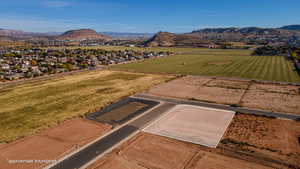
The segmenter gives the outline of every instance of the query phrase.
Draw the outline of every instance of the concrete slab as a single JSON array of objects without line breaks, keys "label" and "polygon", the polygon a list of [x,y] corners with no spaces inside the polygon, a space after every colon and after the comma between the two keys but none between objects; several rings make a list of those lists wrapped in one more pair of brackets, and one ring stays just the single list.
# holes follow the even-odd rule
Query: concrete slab
[{"label": "concrete slab", "polygon": [[235,113],[235,112],[216,109],[207,108],[195,106],[187,105],[177,105],[163,116],[157,120],[144,129],[145,132],[176,139],[183,141],[189,142],[215,148],[218,144],[231,121]]}]

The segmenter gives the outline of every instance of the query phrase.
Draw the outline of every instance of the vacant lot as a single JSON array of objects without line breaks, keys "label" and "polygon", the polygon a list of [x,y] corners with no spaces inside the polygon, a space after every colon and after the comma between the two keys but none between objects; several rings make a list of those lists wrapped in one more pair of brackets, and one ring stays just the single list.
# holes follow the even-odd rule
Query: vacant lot
[{"label": "vacant lot", "polygon": [[90,166],[89,169],[183,169],[181,168],[190,169],[206,168],[213,169],[229,169],[236,168],[251,169],[255,168],[259,169],[278,168],[282,169],[287,168],[299,168],[300,148],[297,137],[300,135],[300,126],[297,122],[285,120],[268,118],[257,116],[241,114],[237,114],[231,123],[217,148],[210,148],[165,137],[144,133],[140,133],[136,136],[123,144]]},{"label": "vacant lot", "polygon": [[231,124],[228,128],[226,133],[222,139],[220,147],[227,149],[233,149],[236,151],[243,151],[253,153],[256,157],[261,158],[270,159],[270,161],[278,162],[286,165],[290,165],[300,167],[300,146],[298,140],[299,135],[300,137],[300,123],[294,121],[275,119],[269,118],[250,115],[241,114],[237,114],[234,118]]},{"label": "vacant lot", "polygon": [[[111,153],[105,156],[87,168],[92,169],[183,169],[181,168],[190,169],[204,168],[225,169],[240,168],[247,169],[251,169],[255,168],[259,169],[282,168],[288,168],[286,165],[298,166],[292,162],[285,164],[276,163],[276,159],[270,153],[262,158],[260,157],[262,156],[256,157],[246,151],[235,149],[227,150],[219,147],[216,149],[212,148],[208,148],[201,146],[168,138],[144,133],[140,133],[135,137],[116,149]],[[289,159],[287,155],[287,159]]]},{"label": "vacant lot", "polygon": [[[251,50],[223,50],[219,49],[183,48],[131,48],[137,50],[169,51],[171,51],[177,54],[165,58],[155,59],[132,63],[113,66],[114,69],[134,71],[139,72],[162,73],[166,73],[190,75],[202,75],[213,76],[234,77],[264,80],[273,81],[296,82],[300,82],[300,78],[291,62],[287,61],[281,56],[251,56]],[[122,48],[114,48],[117,49],[129,49],[124,47]],[[113,49],[112,47],[108,48],[102,47],[106,49]]]},{"label": "vacant lot", "polygon": [[295,114],[300,114],[300,104],[299,106],[300,100],[300,95],[298,94],[284,94],[277,92],[268,92],[250,89],[251,90],[246,91],[246,92],[240,103],[241,106],[246,107],[258,109],[261,109],[276,112],[281,112]]},{"label": "vacant lot", "polygon": [[113,102],[121,98],[146,89],[153,85],[161,83],[170,78],[166,76],[140,74],[109,71],[95,71],[91,72],[72,75],[57,79],[44,81],[39,81],[11,87],[1,88],[0,91],[0,143],[12,141],[16,139],[33,133],[40,129],[55,125],[60,122],[70,118],[83,115],[87,113],[96,111]]},{"label": "vacant lot", "polygon": [[225,104],[252,108],[276,112],[285,113],[296,114],[300,114],[300,96],[299,89],[300,91],[300,86],[289,85],[269,84],[267,83],[263,84],[250,81],[243,80],[226,80],[193,76],[187,76],[182,78],[171,81],[154,87],[149,90],[149,93],[154,95],[188,99],[221,104]]}]

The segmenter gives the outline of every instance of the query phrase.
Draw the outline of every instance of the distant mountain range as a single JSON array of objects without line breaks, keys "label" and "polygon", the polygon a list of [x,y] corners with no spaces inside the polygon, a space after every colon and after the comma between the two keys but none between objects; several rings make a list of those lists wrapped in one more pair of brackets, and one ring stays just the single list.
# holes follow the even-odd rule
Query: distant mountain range
[{"label": "distant mountain range", "polygon": [[153,33],[139,33],[117,32],[97,32],[91,29],[86,29],[72,30],[65,32],[47,32],[43,33],[27,32],[16,30],[6,29],[0,28],[0,40],[44,40],[48,39],[52,40],[56,39],[61,40],[71,40],[92,39],[113,39],[111,38],[118,39],[147,39],[153,36],[155,34]]},{"label": "distant mountain range", "polygon": [[300,31],[300,25],[287,25],[289,26],[284,26],[279,28],[279,29],[290,30]]},{"label": "distant mountain range", "polygon": [[146,42],[146,46],[203,46],[203,44],[213,42],[220,42],[224,41],[235,42],[240,42],[251,43],[249,42],[258,43],[283,43],[296,45],[300,45],[300,31],[282,29],[274,28],[262,28],[254,27],[238,28],[233,27],[229,28],[209,28],[197,30],[193,31],[189,33],[180,34],[176,34],[165,32],[160,32]]},{"label": "distant mountain range", "polygon": [[146,46],[200,46],[204,43],[207,43],[219,41],[244,42],[256,42],[279,43],[284,43],[300,45],[300,25],[290,25],[277,28],[262,28],[254,27],[238,28],[234,27],[228,28],[210,28],[195,30],[189,33],[177,34],[166,32],[160,32],[156,34],[150,33],[130,33],[108,32],[97,32],[91,29],[85,29],[71,30],[64,33],[56,32],[41,33],[27,32],[22,31],[18,30],[12,30],[0,28],[0,40],[73,40],[96,39],[103,39],[107,40],[118,39],[143,39],[147,40]]},{"label": "distant mountain range", "polygon": [[109,36],[114,38],[127,39],[132,39],[145,38],[149,38],[155,35],[155,33],[136,33],[120,32],[98,32],[101,34]]}]

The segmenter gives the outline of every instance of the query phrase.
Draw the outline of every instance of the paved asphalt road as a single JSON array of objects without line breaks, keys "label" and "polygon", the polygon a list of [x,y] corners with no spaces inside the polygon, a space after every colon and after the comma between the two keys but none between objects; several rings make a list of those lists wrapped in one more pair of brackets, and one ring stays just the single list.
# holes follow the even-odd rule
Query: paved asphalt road
[{"label": "paved asphalt road", "polygon": [[116,145],[120,142],[125,139],[132,134],[143,128],[149,123],[153,120],[157,118],[165,112],[175,106],[175,104],[171,103],[164,103],[164,104],[158,107],[146,114],[139,118],[120,128],[114,131],[101,139],[90,145],[86,148],[74,154],[68,158],[57,164],[51,167],[50,169],[77,169],[83,166],[103,153],[104,153],[112,147]]},{"label": "paved asphalt road", "polygon": [[279,118],[287,119],[291,120],[300,121],[300,115],[290,114],[281,113],[265,111],[261,110],[250,109],[241,107],[233,107],[228,105],[216,104],[209,103],[196,101],[191,101],[187,100],[170,98],[166,97],[162,97],[146,94],[138,94],[133,97],[148,99],[158,101],[163,101],[176,104],[183,104],[194,105],[199,106],[212,108],[219,109],[227,110],[244,113],[248,114],[252,114],[256,115],[272,117]]},{"label": "paved asphalt road", "polygon": [[296,115],[279,113],[257,110],[250,109],[238,107],[233,107],[225,105],[215,104],[195,101],[191,101],[171,98],[161,97],[145,94],[138,94],[133,97],[136,98],[145,99],[157,101],[161,101],[166,102],[158,107],[146,114],[116,130],[92,144],[78,152],[70,156],[59,163],[49,168],[52,169],[77,169],[83,166],[94,159],[98,156],[101,155],[128,137],[147,126],[150,122],[154,120],[178,104],[184,104],[193,105],[212,108],[219,109],[228,110],[250,114],[280,118],[288,119],[293,120],[300,121],[300,115]]}]

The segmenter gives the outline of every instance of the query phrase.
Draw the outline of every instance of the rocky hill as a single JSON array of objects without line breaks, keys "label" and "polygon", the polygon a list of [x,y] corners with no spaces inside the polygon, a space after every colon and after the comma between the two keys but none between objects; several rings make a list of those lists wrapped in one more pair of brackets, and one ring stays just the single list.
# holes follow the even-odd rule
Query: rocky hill
[{"label": "rocky hill", "polygon": [[79,29],[77,30],[71,30],[66,32],[61,35],[57,36],[56,39],[61,40],[78,40],[95,39],[103,39],[107,40],[111,39],[110,37],[100,34],[99,34],[95,31],[91,29]]},{"label": "rocky hill", "polygon": [[300,42],[300,32],[296,31],[282,30],[283,29],[266,28],[248,27],[246,28],[225,28],[209,29],[205,29],[194,31],[190,34],[194,34],[197,35],[201,38],[207,40],[219,39],[229,41],[250,42],[248,41],[255,42],[276,43],[280,43],[299,44]]},{"label": "rocky hill", "polygon": [[255,27],[237,28],[231,27],[233,28],[211,28],[196,30],[192,32],[183,34],[175,34],[164,32],[160,32],[148,40],[145,44],[147,46],[202,46],[206,43],[207,44],[217,42],[224,42],[224,41],[228,42],[261,43],[284,43],[300,45],[300,31],[293,31],[280,29],[270,28],[259,28]]},{"label": "rocky hill", "polygon": [[204,40],[200,38],[196,35],[190,34],[175,34],[167,32],[159,32],[147,41],[145,42],[146,46],[151,47],[159,46],[164,47],[179,46],[183,46],[181,47],[187,46],[202,47],[208,44],[208,41]]},{"label": "rocky hill", "polygon": [[173,46],[175,45],[175,41],[176,35],[172,33],[166,32],[159,32],[151,38],[146,42],[147,46],[151,47],[158,46],[165,46],[165,47],[169,46]]}]

